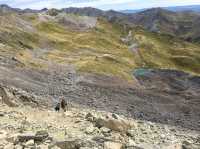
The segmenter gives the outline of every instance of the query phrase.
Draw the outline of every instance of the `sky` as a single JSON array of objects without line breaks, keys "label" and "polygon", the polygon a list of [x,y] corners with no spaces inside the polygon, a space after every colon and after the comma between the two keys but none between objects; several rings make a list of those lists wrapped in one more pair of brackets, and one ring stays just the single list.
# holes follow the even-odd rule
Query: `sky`
[{"label": "sky", "polygon": [[113,9],[116,10],[135,9],[149,8],[154,7],[161,7],[174,6],[193,5],[200,5],[200,0],[0,0],[0,4],[6,4],[12,7],[25,9],[26,8],[36,9],[49,8],[57,8],[76,7],[93,7],[105,10]]}]

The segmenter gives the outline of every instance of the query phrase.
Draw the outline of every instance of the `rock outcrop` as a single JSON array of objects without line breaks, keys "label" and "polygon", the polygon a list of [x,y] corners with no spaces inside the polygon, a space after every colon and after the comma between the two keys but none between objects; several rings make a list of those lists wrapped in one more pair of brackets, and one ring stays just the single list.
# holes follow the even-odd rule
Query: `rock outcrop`
[{"label": "rock outcrop", "polygon": [[15,100],[14,95],[11,93],[5,88],[0,86],[0,95],[2,102],[3,103],[4,103],[9,106],[12,107],[18,106],[17,105],[17,104]]}]

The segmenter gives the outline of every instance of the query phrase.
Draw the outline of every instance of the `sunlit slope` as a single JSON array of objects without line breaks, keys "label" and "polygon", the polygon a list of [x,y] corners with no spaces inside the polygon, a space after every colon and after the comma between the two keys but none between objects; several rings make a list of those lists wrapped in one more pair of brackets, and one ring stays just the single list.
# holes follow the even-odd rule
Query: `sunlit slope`
[{"label": "sunlit slope", "polygon": [[138,66],[140,66],[152,68],[162,68],[175,69],[189,72],[197,74],[200,74],[200,47],[198,44],[194,44],[187,42],[184,41],[171,36],[158,34],[149,32],[147,32],[141,29],[137,29],[134,34],[135,34],[134,38],[139,44],[139,51],[137,56],[135,56],[135,62],[136,60]]},{"label": "sunlit slope", "polygon": [[[112,23],[102,18],[85,18],[81,16],[69,14],[63,14],[56,16],[49,16],[45,14],[34,14],[29,13],[25,14],[8,14],[5,16],[1,16],[1,20],[6,19],[8,22],[1,23],[0,32],[0,56],[14,56],[20,63],[24,64],[23,67],[28,67],[40,69],[45,69],[51,61],[52,61],[64,64],[73,64],[77,70],[77,71],[117,76],[128,80],[132,80],[132,73],[134,69],[139,67],[162,68],[168,68],[188,71],[193,73],[200,74],[200,50],[199,45],[192,44],[181,40],[178,40],[169,36],[151,33],[140,28],[131,28],[128,30],[124,26]],[[128,43],[122,41],[122,38],[126,38],[130,30],[132,30],[132,40]],[[87,28],[88,23],[84,24],[83,23],[85,19],[88,20],[96,19],[95,25],[92,21]],[[137,44],[137,52],[130,49],[130,44]]]},{"label": "sunlit slope", "polygon": [[38,24],[37,27],[40,33],[44,35],[46,39],[49,39],[49,41],[55,42],[53,46],[53,50],[48,53],[46,58],[52,60],[62,63],[69,63],[74,64],[79,71],[109,74],[120,76],[127,78],[131,78],[129,74],[131,70],[135,65],[133,58],[133,54],[128,50],[127,45],[121,43],[120,38],[120,33],[115,27],[108,23],[103,20],[99,20],[95,28],[85,31],[76,31],[69,29],[64,28],[57,24],[51,22]]}]

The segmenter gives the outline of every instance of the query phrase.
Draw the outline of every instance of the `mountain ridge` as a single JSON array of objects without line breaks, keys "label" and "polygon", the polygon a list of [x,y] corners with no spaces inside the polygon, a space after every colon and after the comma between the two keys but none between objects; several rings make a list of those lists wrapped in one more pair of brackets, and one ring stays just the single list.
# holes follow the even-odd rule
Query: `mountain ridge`
[{"label": "mountain ridge", "polygon": [[[164,7],[160,7],[160,8],[176,12],[182,12],[187,11],[200,12],[200,5],[188,5],[184,6],[174,6]],[[131,10],[131,9],[126,10],[122,10],[119,12],[128,13],[135,13],[143,11],[148,9],[152,9],[150,8],[144,8],[142,9],[137,9],[133,10],[135,9]]]}]

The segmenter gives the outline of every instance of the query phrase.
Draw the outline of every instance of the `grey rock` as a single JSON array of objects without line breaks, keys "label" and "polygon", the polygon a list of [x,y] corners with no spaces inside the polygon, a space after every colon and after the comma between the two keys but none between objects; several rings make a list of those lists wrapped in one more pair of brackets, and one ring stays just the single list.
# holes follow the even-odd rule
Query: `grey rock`
[{"label": "grey rock", "polygon": [[85,133],[88,134],[93,134],[93,133],[95,130],[96,129],[92,126],[90,126],[86,128]]},{"label": "grey rock", "polygon": [[123,145],[123,144],[115,142],[105,142],[104,145],[104,149],[122,149]]},{"label": "grey rock", "polygon": [[99,144],[102,144],[107,141],[111,141],[112,140],[104,137],[98,136],[96,136],[91,139]]},{"label": "grey rock", "polygon": [[143,143],[138,145],[126,147],[128,149],[160,149],[160,147],[158,147],[158,146],[146,143]]},{"label": "grey rock", "polygon": [[113,113],[112,116],[114,119],[118,119],[118,116],[117,115]]},{"label": "grey rock", "polygon": [[5,113],[0,111],[0,117],[4,117],[5,115]]},{"label": "grey rock", "polygon": [[45,130],[40,130],[42,131],[37,131],[35,135],[35,139],[33,140],[37,141],[41,141],[39,142],[43,141],[49,137],[49,135],[47,131]]},{"label": "grey rock", "polygon": [[58,141],[48,147],[51,149],[55,146],[59,147],[61,149],[76,149],[80,147],[80,144],[81,140],[77,139],[67,139],[69,140],[59,141]]},{"label": "grey rock", "polygon": [[33,133],[25,133],[27,134],[22,134],[18,135],[18,138],[19,142],[26,142],[33,139],[34,141],[35,137],[35,134]]},{"label": "grey rock", "polygon": [[16,101],[15,100],[14,95],[10,92],[9,91],[9,90],[1,86],[0,87],[0,96],[2,97],[2,101],[7,105],[11,107],[16,107],[17,105]]},{"label": "grey rock", "polygon": [[134,137],[135,135],[135,130],[130,129],[130,130],[127,131],[127,135],[130,137]]},{"label": "grey rock", "polygon": [[14,149],[14,145],[11,143],[7,145],[3,148],[6,149]]},{"label": "grey rock", "polygon": [[183,141],[182,144],[182,148],[185,149],[200,149],[200,145],[198,145],[198,146],[194,144],[191,142],[187,141]]},{"label": "grey rock", "polygon": [[111,131],[109,128],[103,127],[99,129],[102,131],[100,132],[105,133],[110,133]]},{"label": "grey rock", "polygon": [[[42,145],[38,145],[37,148],[38,149],[48,149],[48,145],[40,144]],[[51,149],[60,149],[57,147],[58,148],[55,147]]]},{"label": "grey rock", "polygon": [[42,142],[46,140],[47,138],[48,140],[49,135],[47,131],[40,131],[36,132],[36,134],[32,133],[22,134],[18,135],[18,141],[21,142],[26,142],[30,140],[34,140],[36,142]]},{"label": "grey rock", "polygon": [[87,115],[86,113],[85,119],[91,122],[95,121],[94,120],[94,116],[90,113],[88,113]]},{"label": "grey rock", "polygon": [[8,136],[5,140],[11,143],[17,144],[19,140],[18,139],[18,134],[14,134],[16,135]]},{"label": "grey rock", "polygon": [[23,146],[19,145],[15,145],[15,147],[13,148],[18,149],[23,149]]},{"label": "grey rock", "polygon": [[[174,143],[176,144],[164,145],[160,148],[165,149],[183,149],[183,147],[181,143]],[[185,149],[185,148],[184,147],[184,149]]]},{"label": "grey rock", "polygon": [[133,140],[129,138],[127,143],[126,146],[129,147],[137,145],[136,144]]},{"label": "grey rock", "polygon": [[35,142],[34,144],[34,140],[30,140],[26,142],[25,145],[26,146],[34,146]]},{"label": "grey rock", "polygon": [[131,126],[128,122],[127,122],[123,120],[109,119],[111,118],[105,119],[100,118],[96,120],[95,126],[99,128],[104,127],[108,128],[114,131],[117,131],[122,133],[126,133],[129,128],[130,130]]}]

